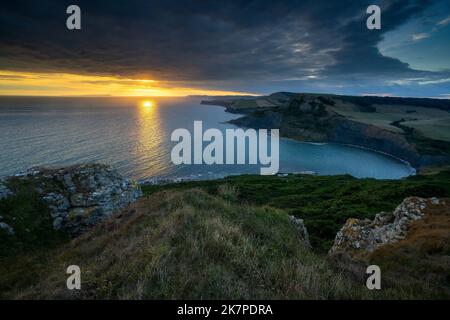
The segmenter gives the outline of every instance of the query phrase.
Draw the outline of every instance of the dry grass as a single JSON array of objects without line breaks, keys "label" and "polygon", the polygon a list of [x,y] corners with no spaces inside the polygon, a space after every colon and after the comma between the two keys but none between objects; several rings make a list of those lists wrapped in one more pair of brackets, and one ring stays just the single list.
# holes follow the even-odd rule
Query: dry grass
[{"label": "dry grass", "polygon": [[[324,257],[303,248],[296,227],[291,224],[285,211],[264,206],[253,206],[237,201],[237,189],[226,185],[218,188],[216,197],[198,189],[161,191],[139,201],[117,216],[106,221],[88,233],[57,249],[15,257],[0,261],[0,298],[15,299],[157,299],[325,299],[356,299],[401,297],[422,298],[424,293],[401,281],[400,287],[374,292],[366,289],[364,275],[350,277],[339,271]],[[66,289],[66,267],[73,264],[80,266],[82,273],[82,291],[70,291]]]},{"label": "dry grass", "polygon": [[[230,186],[223,186],[216,197],[196,189],[177,192],[159,192],[130,207],[119,216],[109,220],[89,233],[74,240],[64,247],[46,253],[24,256],[15,259],[15,264],[1,263],[2,280],[0,286],[3,298],[80,298],[89,299],[106,298],[111,299],[194,298],[199,299],[252,298],[309,298],[316,299],[361,297],[364,290],[362,286],[348,281],[332,270],[326,261],[303,248],[296,229],[289,221],[284,211],[267,207],[254,207],[243,204],[237,205],[232,203],[237,191]],[[76,292],[67,290],[65,268],[71,264],[80,265],[82,272],[82,291]],[[23,272],[29,274],[22,279]]]},{"label": "dry grass", "polygon": [[407,238],[395,244],[382,247],[367,257],[367,261],[380,265],[383,271],[383,283],[388,291],[397,292],[399,287],[409,288],[394,294],[403,299],[413,296],[417,296],[417,292],[421,292],[422,298],[450,298],[450,200],[446,199],[447,205],[431,206],[426,209],[424,219],[416,221],[410,226]]}]

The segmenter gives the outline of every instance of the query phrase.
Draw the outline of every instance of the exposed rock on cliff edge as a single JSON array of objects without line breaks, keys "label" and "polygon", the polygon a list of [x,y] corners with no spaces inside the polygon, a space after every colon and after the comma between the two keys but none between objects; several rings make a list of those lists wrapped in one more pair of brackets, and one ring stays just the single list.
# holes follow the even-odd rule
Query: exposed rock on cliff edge
[{"label": "exposed rock on cliff edge", "polygon": [[109,166],[100,164],[84,164],[61,168],[33,168],[5,179],[5,184],[0,191],[4,198],[14,194],[11,190],[5,187],[9,184],[14,185],[25,185],[32,188],[47,205],[50,209],[54,229],[67,231],[70,235],[75,236],[88,229],[120,209],[135,201],[142,194],[139,184],[132,180],[123,177]]},{"label": "exposed rock on cliff edge", "polygon": [[9,190],[5,184],[5,181],[0,179],[0,200],[6,198],[12,194],[11,190]]},{"label": "exposed rock on cliff edge", "polygon": [[347,254],[351,257],[358,257],[374,251],[385,245],[394,244],[406,238],[411,225],[416,221],[423,219],[433,211],[443,212],[447,210],[450,204],[448,201],[435,198],[426,199],[417,197],[408,197],[397,207],[393,213],[387,213],[383,212],[376,215],[373,221],[366,219],[362,220],[356,219],[349,219],[337,234],[333,246],[330,250],[330,254],[341,253]]},{"label": "exposed rock on cliff edge", "polygon": [[289,220],[296,226],[299,232],[299,234],[303,244],[306,249],[310,249],[312,248],[309,240],[309,236],[305,225],[303,219],[300,219],[293,216],[289,216]]}]

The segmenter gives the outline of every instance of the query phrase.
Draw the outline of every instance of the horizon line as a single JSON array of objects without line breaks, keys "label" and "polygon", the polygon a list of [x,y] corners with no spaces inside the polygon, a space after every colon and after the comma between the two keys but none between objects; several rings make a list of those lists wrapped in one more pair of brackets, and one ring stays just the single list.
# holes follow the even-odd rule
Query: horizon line
[{"label": "horizon line", "polygon": [[388,95],[366,94],[344,94],[316,92],[301,92],[281,91],[277,91],[269,94],[233,94],[211,95],[205,94],[183,95],[156,95],[158,96],[144,95],[140,96],[136,95],[16,95],[0,94],[0,98],[4,97],[19,98],[66,98],[177,98],[200,97],[263,97],[268,96],[272,94],[287,92],[285,93],[304,94],[326,95],[343,96],[349,96],[370,97],[393,98],[400,98],[423,99],[429,99],[450,100],[450,96],[439,97],[435,96],[422,96],[418,97],[410,96]]}]

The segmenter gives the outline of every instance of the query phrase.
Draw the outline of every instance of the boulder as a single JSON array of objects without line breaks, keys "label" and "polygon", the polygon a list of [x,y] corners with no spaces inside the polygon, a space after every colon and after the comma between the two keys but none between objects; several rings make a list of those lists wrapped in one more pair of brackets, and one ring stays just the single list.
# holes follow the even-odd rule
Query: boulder
[{"label": "boulder", "polygon": [[425,215],[427,209],[441,205],[445,205],[445,201],[435,198],[427,199],[416,197],[408,197],[391,213],[387,213],[383,212],[376,215],[372,221],[368,219],[361,220],[352,218],[347,220],[345,224],[335,237],[334,244],[330,250],[329,254],[344,253],[352,257],[372,252],[384,245],[395,243],[405,238],[408,233],[408,229],[413,222],[422,219]]}]

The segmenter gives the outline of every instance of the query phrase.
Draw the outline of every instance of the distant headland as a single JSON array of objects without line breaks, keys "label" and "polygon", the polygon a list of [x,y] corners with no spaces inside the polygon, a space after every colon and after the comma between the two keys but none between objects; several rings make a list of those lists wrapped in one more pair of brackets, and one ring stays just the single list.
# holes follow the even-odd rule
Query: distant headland
[{"label": "distant headland", "polygon": [[432,167],[440,167],[450,164],[450,100],[445,99],[411,98],[368,96],[342,96],[338,95],[282,92],[278,92],[267,96],[251,97],[225,97],[203,100],[201,104],[224,106],[227,112],[240,114],[244,116],[229,122],[243,127],[256,128],[279,128],[282,136],[292,138],[300,141],[317,142],[332,142],[352,145],[371,149],[388,154],[408,162],[415,168],[419,170]]}]

